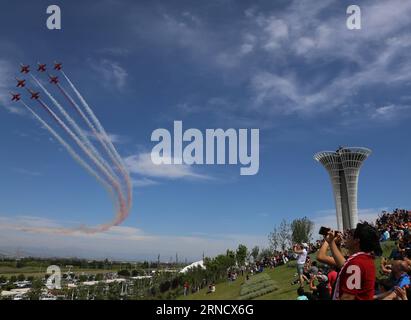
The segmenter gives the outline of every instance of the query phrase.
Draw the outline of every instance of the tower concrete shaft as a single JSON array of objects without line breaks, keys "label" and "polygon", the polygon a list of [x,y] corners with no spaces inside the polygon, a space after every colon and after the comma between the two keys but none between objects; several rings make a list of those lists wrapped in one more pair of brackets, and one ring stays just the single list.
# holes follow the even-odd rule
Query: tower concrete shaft
[{"label": "tower concrete shaft", "polygon": [[351,147],[347,148],[340,147],[337,151],[325,151],[314,154],[314,159],[321,163],[325,168],[329,174],[333,189],[335,203],[336,207],[337,223],[338,230],[352,229],[355,228],[358,222],[357,196],[358,192],[358,180],[360,169],[363,163],[371,153],[371,150],[366,148]]}]

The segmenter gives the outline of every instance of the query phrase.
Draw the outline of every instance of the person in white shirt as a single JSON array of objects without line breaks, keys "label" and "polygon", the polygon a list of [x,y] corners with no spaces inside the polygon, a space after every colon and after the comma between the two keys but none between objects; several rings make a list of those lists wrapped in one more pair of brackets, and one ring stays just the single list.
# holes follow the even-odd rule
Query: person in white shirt
[{"label": "person in white shirt", "polygon": [[304,271],[304,267],[307,257],[308,251],[307,253],[308,245],[309,244],[303,243],[300,245],[294,245],[293,248],[293,252],[298,255],[297,256],[297,273],[299,278],[300,286],[301,287],[303,287],[304,283],[304,279],[303,275]]}]

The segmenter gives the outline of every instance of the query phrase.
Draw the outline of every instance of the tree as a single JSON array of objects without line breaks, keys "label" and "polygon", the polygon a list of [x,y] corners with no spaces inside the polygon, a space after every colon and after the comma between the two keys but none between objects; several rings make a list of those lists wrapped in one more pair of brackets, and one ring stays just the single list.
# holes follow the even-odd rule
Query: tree
[{"label": "tree", "polygon": [[259,248],[260,247],[256,246],[252,249],[251,254],[252,258],[253,256],[254,261],[256,261],[258,257],[259,253]]},{"label": "tree", "polygon": [[88,300],[89,295],[90,291],[90,288],[91,287],[82,285],[77,287],[77,294],[76,299],[79,300]]},{"label": "tree", "polygon": [[87,275],[83,275],[83,274],[79,276],[79,282],[84,282],[88,281],[88,276]]},{"label": "tree", "polygon": [[313,226],[314,228],[314,223],[306,217],[302,217],[304,218],[293,220],[291,224],[292,236],[292,240],[294,243],[298,243],[309,242],[312,236]]},{"label": "tree", "polygon": [[279,244],[282,251],[285,251],[289,246],[290,248],[291,236],[291,231],[290,226],[285,219],[283,219],[280,224],[278,234],[279,240]]},{"label": "tree", "polygon": [[28,293],[28,298],[31,300],[39,300],[41,293],[43,285],[43,283],[41,279],[37,278],[35,278],[32,283],[32,286],[29,292]]},{"label": "tree", "polygon": [[130,274],[129,270],[123,269],[124,270],[119,270],[118,273],[119,276],[123,276],[128,277],[130,276]]},{"label": "tree", "polygon": [[105,278],[104,277],[103,273],[98,273],[97,275],[96,273],[95,280],[96,281],[101,281]]},{"label": "tree", "polygon": [[24,265],[23,261],[19,260],[16,260],[15,267],[18,268],[22,268]]},{"label": "tree", "polygon": [[246,263],[245,262],[247,255],[247,251],[248,251],[246,246],[241,244],[240,244],[236,252],[236,257],[237,263],[241,266],[242,266]]},{"label": "tree", "polygon": [[138,276],[143,276],[145,275],[145,271],[142,269],[135,269],[133,270],[132,270],[131,274],[133,277]]},{"label": "tree", "polygon": [[204,264],[206,268],[206,273],[205,271],[206,279],[210,282],[216,282],[220,280],[226,278],[228,269],[235,265],[235,254],[232,250],[227,250],[226,254],[221,254],[212,259],[207,257],[204,260]]},{"label": "tree", "polygon": [[270,248],[274,251],[276,251],[278,249],[279,245],[279,233],[277,227],[275,226],[273,230],[269,235],[268,238],[270,246]]},{"label": "tree", "polygon": [[17,280],[20,281],[25,281],[26,278],[24,274],[20,274],[17,276]]},{"label": "tree", "polygon": [[260,250],[259,256],[260,260],[264,260],[264,258],[270,258],[272,255],[272,251],[268,248],[264,248]]},{"label": "tree", "polygon": [[94,293],[93,293],[95,301],[96,300],[104,300],[106,298],[105,295],[105,289],[106,285],[103,283],[98,283],[94,288]]}]

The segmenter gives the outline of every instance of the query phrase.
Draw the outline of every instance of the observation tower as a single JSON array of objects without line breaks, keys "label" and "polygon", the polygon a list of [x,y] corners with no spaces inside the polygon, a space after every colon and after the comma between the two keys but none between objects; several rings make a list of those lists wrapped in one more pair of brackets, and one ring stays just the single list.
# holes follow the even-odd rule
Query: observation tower
[{"label": "observation tower", "polygon": [[371,153],[371,149],[360,147],[341,147],[336,151],[325,151],[319,152],[314,155],[314,159],[322,164],[329,174],[332,184],[336,208],[338,230],[342,231],[346,229],[351,229],[356,228],[358,220],[357,195],[358,191],[358,179],[361,166]]}]

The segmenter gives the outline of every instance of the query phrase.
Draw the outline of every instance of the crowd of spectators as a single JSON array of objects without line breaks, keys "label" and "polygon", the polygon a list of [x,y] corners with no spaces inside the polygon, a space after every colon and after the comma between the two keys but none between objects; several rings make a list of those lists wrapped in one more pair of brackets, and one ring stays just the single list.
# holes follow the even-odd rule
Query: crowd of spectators
[{"label": "crowd of spectators", "polygon": [[[374,225],[366,223],[359,223],[355,229],[347,230],[343,233],[330,230],[324,238],[320,245],[316,255],[317,261],[312,261],[307,257],[300,278],[300,286],[297,291],[297,300],[407,300],[411,297],[410,288],[411,262],[411,239],[410,235],[411,225],[411,211],[397,209],[390,213],[385,211],[379,216]],[[382,255],[382,250],[380,243],[388,240],[395,241],[394,246],[390,254],[380,260],[380,271],[377,275],[375,259]],[[301,257],[303,253],[297,246],[294,251]],[[305,283],[309,285],[309,291],[304,290]],[[302,269],[297,263],[297,272]]]}]

